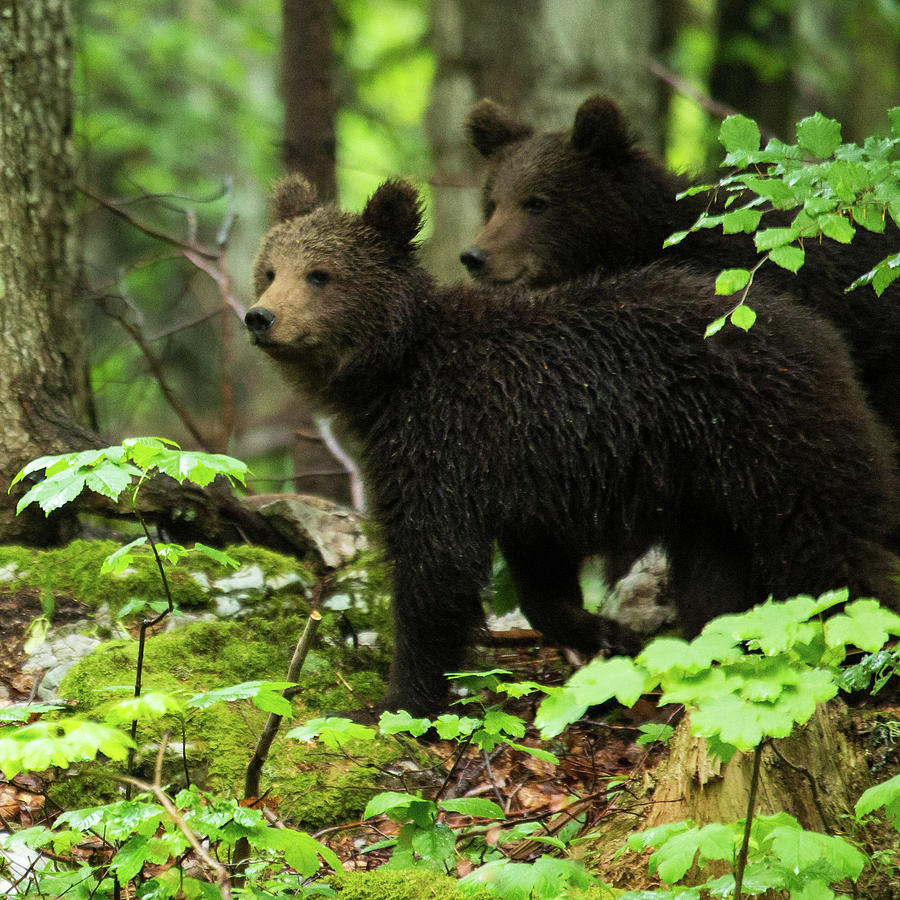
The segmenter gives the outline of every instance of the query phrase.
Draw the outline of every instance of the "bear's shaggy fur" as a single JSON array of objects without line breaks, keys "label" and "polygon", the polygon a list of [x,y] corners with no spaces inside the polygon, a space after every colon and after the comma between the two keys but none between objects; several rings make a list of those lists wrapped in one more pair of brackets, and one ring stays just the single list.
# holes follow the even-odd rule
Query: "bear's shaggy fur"
[{"label": "bear's shaggy fur", "polygon": [[[660,259],[675,264],[689,264],[711,273],[730,267],[752,268],[758,257],[750,235],[724,235],[719,228],[699,230],[666,250],[663,241],[672,233],[690,228],[710,201],[705,194],[676,201],[676,195],[690,186],[689,179],[671,173],[637,145],[621,112],[611,100],[594,95],[582,104],[569,131],[537,133],[489,100],[480,101],[469,112],[465,125],[473,147],[487,159],[484,193],[484,228],[460,257],[473,275],[495,283],[516,281],[533,286],[546,286],[594,271],[615,272]],[[885,256],[900,249],[900,232],[889,220],[886,235],[876,235],[860,227],[850,246],[812,240],[805,242],[806,262],[796,276],[769,263],[760,270],[750,304],[755,306],[759,292],[772,289],[790,294],[828,319],[843,333],[871,404],[900,442],[900,282],[895,282],[880,299],[867,286],[845,294],[847,286]],[[778,224],[772,212],[763,221]]]},{"label": "bear's shaggy fur", "polygon": [[638,553],[657,540],[668,552],[673,592],[686,633],[694,634],[713,616],[764,600],[847,585],[853,593],[891,599],[899,561],[879,545],[893,518],[892,445],[864,402],[841,340],[827,324],[791,302],[757,300],[759,319],[749,334],[730,329],[704,341],[704,326],[731,302],[713,295],[708,278],[669,266],[652,266],[603,280],[592,277],[545,293],[467,285],[439,288],[416,262],[414,244],[420,225],[418,198],[411,185],[388,181],[359,215],[314,205],[310,189],[294,178],[277,189],[273,207],[284,218],[265,235],[255,267],[257,301],[245,317],[252,339],[320,410],[335,415],[357,447],[371,504],[393,570],[395,647],[387,705],[420,715],[439,711],[447,697],[444,673],[458,668],[473,630],[483,621],[479,594],[489,581],[493,542],[499,540],[528,620],[550,639],[590,654],[606,647],[633,653],[637,644],[628,630],[584,611],[577,573],[583,557],[608,548]]}]

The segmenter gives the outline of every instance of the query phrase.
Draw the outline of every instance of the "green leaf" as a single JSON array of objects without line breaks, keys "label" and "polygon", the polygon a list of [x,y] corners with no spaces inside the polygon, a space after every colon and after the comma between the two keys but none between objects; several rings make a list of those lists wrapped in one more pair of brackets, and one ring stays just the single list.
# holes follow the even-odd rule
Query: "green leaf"
[{"label": "green leaf", "polygon": [[379,728],[383,734],[396,734],[402,732],[407,732],[416,737],[425,733],[432,725],[431,720],[426,718],[413,718],[405,709],[397,713],[387,712],[382,713],[379,722]]},{"label": "green leaf", "polygon": [[346,740],[364,740],[371,741],[376,738],[376,729],[356,723],[349,719],[341,717],[327,717],[314,719],[287,732],[286,737],[304,741],[320,740],[328,749],[338,749]]},{"label": "green leaf", "polygon": [[145,863],[163,864],[168,861],[171,854],[169,849],[164,842],[145,837],[141,835],[134,835],[121,847],[110,862],[110,869],[115,873],[120,884],[126,884],[140,873]]},{"label": "green leaf", "polygon": [[365,819],[379,815],[385,814],[393,821],[401,823],[411,820],[420,828],[429,828],[433,823],[438,809],[434,802],[411,794],[398,792],[382,792],[373,797],[366,806],[363,815]]},{"label": "green leaf", "polygon": [[417,828],[413,834],[411,844],[414,851],[425,860],[440,863],[448,861],[454,853],[456,837],[453,831],[446,824],[438,823],[425,828]]},{"label": "green leaf", "polygon": [[659,741],[659,742],[666,743],[674,732],[674,728],[664,723],[651,723],[639,725],[640,736],[636,739],[636,743],[642,746]]},{"label": "green leaf", "polygon": [[568,724],[580,718],[589,706],[602,703],[614,696],[624,706],[632,706],[647,689],[648,677],[645,670],[626,657],[614,657],[608,660],[595,659],[576,673],[559,692],[548,696],[539,706],[535,721],[544,738],[555,736]]},{"label": "green leaf", "polygon": [[[283,717],[290,717],[294,711],[291,702],[280,693],[285,687],[275,688],[266,686],[260,689],[250,697],[251,701],[258,709]],[[277,683],[292,686],[285,683]]]},{"label": "green leaf", "polygon": [[827,645],[831,647],[850,644],[869,652],[880,650],[887,642],[890,636],[900,634],[900,615],[882,607],[875,600],[865,599],[848,604],[843,611],[829,618],[825,624],[825,637]]},{"label": "green leaf", "polygon": [[35,459],[26,464],[13,478],[10,485],[10,489],[30,474],[43,469],[47,469],[56,464],[61,460],[71,456],[71,454],[60,455],[44,456]]},{"label": "green leaf", "polygon": [[482,728],[489,733],[497,735],[508,735],[520,738],[525,733],[526,727],[525,723],[520,717],[509,714],[497,707],[490,707],[485,711],[482,723]]},{"label": "green leaf", "polygon": [[458,813],[464,815],[483,818],[496,819],[505,819],[505,814],[498,804],[493,801],[481,798],[457,798],[437,801],[441,810]]},{"label": "green leaf", "polygon": [[759,150],[761,140],[759,128],[753,120],[741,115],[734,115],[726,118],[721,125],[718,138],[728,152],[747,151],[751,152]]},{"label": "green leaf", "polygon": [[856,230],[848,219],[836,213],[822,215],[818,220],[819,227],[821,228],[823,234],[841,243],[849,244],[852,240]]},{"label": "green leaf", "polygon": [[288,828],[257,828],[250,837],[251,843],[274,850],[279,850],[284,853],[285,861],[305,878],[310,878],[316,875],[320,868],[319,856],[335,871],[341,871],[343,867],[338,857],[330,848],[326,847],[304,832]]},{"label": "green leaf", "polygon": [[482,884],[487,885],[492,895],[507,900],[554,900],[572,895],[574,889],[580,893],[596,882],[580,865],[570,860],[543,856],[533,863],[517,863],[506,860],[494,860],[474,870],[460,880],[460,884],[467,891]]},{"label": "green leaf", "polygon": [[687,831],[674,835],[665,841],[650,857],[648,863],[651,873],[654,872],[667,883],[673,884],[681,879],[693,863],[699,847],[699,830],[694,828]]},{"label": "green leaf", "polygon": [[152,721],[168,713],[180,714],[184,711],[181,704],[173,695],[160,691],[151,691],[142,694],[138,697],[132,697],[116,702],[107,712],[105,716],[106,723],[113,726],[136,720]]},{"label": "green leaf", "polygon": [[772,850],[781,863],[793,871],[802,871],[824,861],[834,870],[838,878],[848,877],[855,881],[859,876],[867,860],[863,853],[841,838],[802,830],[798,828],[781,827],[775,829],[770,836]]},{"label": "green leaf", "polygon": [[704,334],[704,338],[708,338],[712,336],[722,329],[727,319],[727,316],[722,316],[711,322],[706,328]]},{"label": "green leaf", "polygon": [[894,137],[900,140],[900,106],[896,106],[888,110],[888,117]]},{"label": "green leaf", "polygon": [[116,575],[121,575],[124,571],[133,561],[131,550],[146,543],[147,539],[145,536],[141,536],[115,551],[107,557],[103,562],[100,570],[101,574],[105,574],[110,573]]},{"label": "green leaf", "polygon": [[793,228],[768,228],[757,232],[754,238],[754,242],[758,251],[763,252],[789,244],[797,238],[797,230]]},{"label": "green leaf", "polygon": [[0,707],[0,724],[7,723],[15,723],[26,722],[31,716],[66,708],[64,705],[43,703],[16,703],[6,707]]},{"label": "green leaf", "polygon": [[722,270],[717,277],[715,285],[715,292],[719,295],[729,295],[741,290],[749,283],[751,275],[749,270],[742,268]]},{"label": "green leaf", "polygon": [[453,714],[443,714],[434,721],[434,726],[440,738],[447,740],[465,737],[475,731],[481,724],[480,720],[469,717],[463,717]]},{"label": "green leaf", "polygon": [[690,232],[689,230],[675,232],[670,235],[664,240],[663,248],[665,248],[676,245],[684,240]]},{"label": "green leaf", "polygon": [[72,719],[62,722],[65,732],[64,740],[67,753],[71,761],[94,760],[99,752],[116,761],[121,761],[127,758],[128,750],[135,746],[130,737],[119,729],[95,722]]},{"label": "green leaf", "polygon": [[111,462],[106,462],[90,470],[85,477],[86,488],[116,501],[122,492],[128,488],[131,484],[133,476],[141,474],[135,467]]},{"label": "green leaf", "polygon": [[184,706],[204,709],[217,703],[234,701],[254,698],[261,692],[268,692],[281,691],[294,685],[290,682],[272,681],[250,681],[213,690],[194,695],[186,702]]},{"label": "green leaf", "polygon": [[559,761],[558,757],[552,753],[539,747],[534,747],[510,741],[509,746],[516,750],[527,753],[537,759],[553,765],[558,765]]},{"label": "green leaf", "polygon": [[886,816],[896,830],[900,832],[900,774],[890,779],[866,790],[860,797],[855,806],[855,814],[859,819],[879,808],[884,807]]},{"label": "green leaf", "polygon": [[841,143],[841,124],[835,120],[826,117],[817,111],[813,116],[805,118],[796,125],[797,140],[800,147],[815,157],[822,158],[830,157]]},{"label": "green leaf", "polygon": [[192,550],[222,565],[236,569],[240,568],[240,562],[228,554],[224,551],[208,546],[200,542],[196,542]]},{"label": "green leaf", "polygon": [[741,304],[732,311],[730,317],[732,324],[745,331],[749,330],[756,320],[756,312],[750,307],[745,304]]},{"label": "green leaf", "polygon": [[758,227],[763,213],[757,209],[745,207],[728,213],[723,216],[722,227],[724,234],[751,233]]},{"label": "green leaf", "polygon": [[85,481],[85,476],[76,471],[66,470],[46,479],[32,487],[17,503],[16,511],[17,515],[33,502],[37,502],[46,515],[70,502],[80,495],[84,487]]},{"label": "green leaf", "polygon": [[805,261],[805,252],[802,248],[791,245],[787,245],[770,250],[768,257],[769,259],[779,266],[795,273],[802,267]]}]

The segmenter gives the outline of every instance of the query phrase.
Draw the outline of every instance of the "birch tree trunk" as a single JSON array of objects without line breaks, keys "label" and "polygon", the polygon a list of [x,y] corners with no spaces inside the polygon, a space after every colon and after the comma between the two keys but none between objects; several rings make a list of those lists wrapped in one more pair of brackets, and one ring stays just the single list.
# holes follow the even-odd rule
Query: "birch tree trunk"
[{"label": "birch tree trunk", "polygon": [[91,438],[84,428],[88,398],[84,351],[83,307],[77,292],[78,257],[74,216],[72,125],[72,74],[71,9],[69,0],[0,0],[0,417],[0,542],[54,543],[67,535],[72,523],[60,514],[45,521],[41,513],[14,516],[18,489],[10,497],[6,492],[16,471],[33,457],[86,445]]}]

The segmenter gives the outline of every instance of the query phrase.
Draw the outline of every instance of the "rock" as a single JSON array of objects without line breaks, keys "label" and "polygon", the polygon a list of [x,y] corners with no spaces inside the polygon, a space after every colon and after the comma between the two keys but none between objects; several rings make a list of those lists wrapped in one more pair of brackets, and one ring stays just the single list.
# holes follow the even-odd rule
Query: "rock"
[{"label": "rock", "polygon": [[651,634],[664,625],[676,621],[676,610],[666,599],[667,573],[665,556],[659,548],[653,548],[636,562],[629,573],[618,581],[603,609],[603,613],[643,634]]},{"label": "rock", "polygon": [[44,673],[36,694],[41,700],[48,701],[56,698],[59,684],[65,674],[76,662],[90,653],[102,641],[89,635],[70,632],[71,626],[67,626],[58,630],[56,635],[43,643],[25,662],[21,668],[24,673]]},{"label": "rock", "polygon": [[336,568],[348,562],[366,546],[366,539],[362,533],[360,516],[353,511],[318,497],[302,495],[261,495],[244,501],[256,508],[287,541],[296,546],[311,543],[327,567]]}]

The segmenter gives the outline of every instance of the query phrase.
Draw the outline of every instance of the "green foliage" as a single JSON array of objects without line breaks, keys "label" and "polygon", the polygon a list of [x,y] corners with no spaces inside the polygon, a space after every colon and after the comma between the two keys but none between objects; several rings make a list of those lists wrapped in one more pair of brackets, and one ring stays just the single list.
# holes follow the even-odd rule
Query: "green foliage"
[{"label": "green foliage", "polygon": [[711,750],[726,760],[737,750],[750,750],[769,737],[783,737],[811,716],[817,703],[833,698],[840,686],[840,667],[851,644],[867,651],[882,647],[889,635],[900,634],[900,616],[882,608],[873,600],[857,600],[823,622],[820,615],[846,599],[846,592],[828,592],[817,599],[802,596],[782,603],[767,602],[743,614],[719,617],[708,624],[691,643],[677,638],[659,638],[651,642],[634,660],[618,657],[607,660],[596,660],[579,670],[564,687],[541,702],[536,721],[546,738],[559,733],[566,724],[580,718],[588,707],[615,697],[629,706],[643,693],[660,689],[662,703],[683,703],[691,713],[692,732],[707,739]]},{"label": "green foliage", "polygon": [[[824,238],[850,244],[858,227],[883,234],[888,218],[900,225],[900,106],[888,111],[892,136],[884,138],[869,137],[862,145],[842,142],[840,123],[817,113],[797,123],[796,144],[788,145],[773,139],[760,151],[760,130],[754,121],[741,115],[730,116],[722,123],[718,137],[727,152],[723,164],[734,171],[714,184],[689,188],[685,196],[708,191],[725,198],[719,213],[704,212],[690,229],[721,227],[724,234],[752,233],[761,258],[753,270],[731,268],[718,275],[716,293],[729,294],[744,291],[738,306],[730,314],[733,324],[745,329],[752,325],[753,318],[743,303],[756,270],[767,261],[796,273],[805,262],[804,242]],[[871,283],[878,296],[900,275],[900,254],[892,254],[857,279],[848,289]],[[767,225],[772,211],[796,211],[787,224]],[[682,241],[690,231],[681,231],[668,237],[666,246]],[[707,336],[722,328],[727,315],[709,325]]]},{"label": "green foliage", "polygon": [[[44,478],[29,489],[17,504],[17,514],[36,501],[46,515],[77,498],[86,488],[115,501],[127,490],[133,505],[139,488],[146,478],[159,474],[169,475],[180,484],[189,481],[201,487],[208,485],[219,475],[233,484],[245,484],[247,464],[226,455],[181,450],[175,442],[162,438],[140,437],[126,439],[118,446],[37,458],[22,468],[12,480],[10,489],[29,475],[43,470]],[[185,551],[179,547],[170,561],[174,564]],[[211,548],[203,547],[206,556]],[[142,538],[132,544],[144,543]]]},{"label": "green foliage", "polygon": [[[252,849],[253,880],[269,889],[305,895],[304,881],[322,874],[323,863],[337,872],[343,867],[334,852],[301,831],[267,825],[260,811],[193,789],[180,791],[172,800],[173,813],[149,794],[101,806],[62,812],[52,829],[38,825],[0,838],[0,850],[26,847],[35,850],[50,848],[56,856],[65,857],[74,845],[99,838],[112,853],[108,865],[86,865],[61,872],[53,868],[33,870],[16,895],[26,896],[29,892],[55,896],[61,895],[60,885],[68,883],[77,888],[76,897],[110,898],[120,895],[115,884],[124,885],[137,880],[132,896],[139,898],[166,898],[178,896],[221,897],[213,885],[186,875],[180,860],[191,848],[190,833],[195,843],[207,840],[215,856],[227,861],[239,840],[246,839]],[[146,864],[162,865],[172,860],[174,865],[151,877],[141,877]],[[236,892],[236,896],[260,896],[250,890]]]},{"label": "green foliage", "polygon": [[[780,813],[772,816],[756,816],[752,823],[750,844],[751,850],[744,877],[744,887],[752,896],[771,890],[786,890],[793,897],[833,899],[832,885],[845,879],[857,880],[866,864],[866,856],[843,838],[806,831],[789,815]],[[689,821],[669,824],[631,835],[627,841],[627,849],[637,852],[653,849],[648,861],[649,870],[671,886],[680,882],[695,864],[702,870],[711,861],[733,862],[741,843],[745,822],[741,820],[731,824],[713,823],[699,828]],[[688,889],[689,893],[705,889],[713,896],[731,897],[735,889],[734,875],[713,877],[695,888]],[[625,900],[672,896],[668,891],[655,892],[627,892],[621,896]]]},{"label": "green foliage", "polygon": [[[579,864],[570,860],[547,856],[542,856],[533,863],[518,863],[502,860],[488,862],[460,880],[460,885],[485,885],[493,896],[505,900],[554,900],[573,897],[593,886],[601,887],[600,882]],[[606,889],[594,896],[614,897],[612,890]]]},{"label": "green foliage", "polygon": [[52,767],[66,768],[74,762],[94,759],[99,753],[118,761],[124,760],[133,742],[127,735],[115,728],[73,717],[56,722],[38,721],[25,725],[0,729],[0,769],[9,780],[21,772],[40,771]]}]

